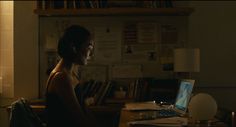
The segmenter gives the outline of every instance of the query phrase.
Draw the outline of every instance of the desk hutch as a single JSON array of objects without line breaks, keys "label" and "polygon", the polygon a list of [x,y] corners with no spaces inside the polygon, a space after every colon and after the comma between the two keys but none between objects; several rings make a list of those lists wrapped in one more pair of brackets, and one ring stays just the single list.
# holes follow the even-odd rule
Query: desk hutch
[{"label": "desk hutch", "polygon": [[[120,20],[120,22],[133,21],[141,20],[142,21],[148,21],[146,22],[152,21],[156,22],[156,19],[162,23],[167,21],[169,23],[176,23],[173,20],[177,19],[180,25],[179,24],[180,31],[184,31],[184,35],[180,35],[182,40],[187,40],[187,18],[194,10],[193,8],[183,7],[162,8],[128,7],[118,7],[96,8],[71,8],[69,9],[64,7],[59,9],[51,8],[46,8],[37,7],[33,12],[39,16],[39,50],[40,80],[40,87],[39,96],[42,97],[45,89],[45,84],[47,77],[46,72],[49,65],[51,61],[50,57],[54,59],[53,63],[55,63],[54,57],[56,53],[55,49],[45,49],[45,41],[49,40],[44,38],[48,34],[55,32],[54,28],[52,26],[56,23],[62,21],[72,21],[69,23],[79,23],[87,25],[87,21],[89,21],[88,25],[92,25],[96,26],[96,24],[105,24],[111,21],[117,23],[116,20]],[[119,114],[122,108],[118,106],[105,106],[101,105],[99,106],[91,106],[90,109],[95,112],[104,124],[104,126],[117,127],[119,120]],[[110,79],[109,74],[108,75],[108,79]]]}]

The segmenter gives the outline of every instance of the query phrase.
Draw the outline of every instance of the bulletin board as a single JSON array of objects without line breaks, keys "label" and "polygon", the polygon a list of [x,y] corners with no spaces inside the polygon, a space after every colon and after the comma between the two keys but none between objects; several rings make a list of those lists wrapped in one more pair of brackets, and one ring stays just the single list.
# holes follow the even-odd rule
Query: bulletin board
[{"label": "bulletin board", "polygon": [[[40,84],[41,89],[45,89],[45,83],[48,76],[46,70],[60,59],[57,55],[57,42],[62,33],[65,28],[73,24],[81,25],[88,29],[94,35],[94,54],[89,62],[87,67],[83,67],[83,74],[82,78],[85,80],[92,78],[97,78],[97,80],[109,80],[116,76],[122,76],[114,73],[114,69],[120,69],[118,73],[122,73],[122,69],[116,67],[124,67],[129,70],[135,69],[137,70],[132,72],[133,78],[140,77],[169,78],[173,72],[173,49],[177,47],[181,47],[186,43],[187,37],[187,17],[183,17],[181,18],[173,16],[170,17],[166,16],[159,16],[129,17],[121,16],[113,17],[106,16],[102,17],[41,17],[40,20]],[[48,55],[50,51],[50,56],[55,61],[51,61],[51,66],[48,62]]]}]

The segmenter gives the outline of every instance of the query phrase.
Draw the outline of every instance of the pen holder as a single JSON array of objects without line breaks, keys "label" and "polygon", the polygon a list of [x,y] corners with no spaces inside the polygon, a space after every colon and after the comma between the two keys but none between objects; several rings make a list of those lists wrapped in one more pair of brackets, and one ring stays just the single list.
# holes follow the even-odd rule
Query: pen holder
[{"label": "pen holder", "polygon": [[121,99],[126,97],[126,92],[124,91],[115,91],[114,93],[114,97],[118,99]]},{"label": "pen holder", "polygon": [[123,87],[120,87],[119,90],[114,92],[114,97],[118,99],[122,99],[126,97],[126,91],[123,90]]}]

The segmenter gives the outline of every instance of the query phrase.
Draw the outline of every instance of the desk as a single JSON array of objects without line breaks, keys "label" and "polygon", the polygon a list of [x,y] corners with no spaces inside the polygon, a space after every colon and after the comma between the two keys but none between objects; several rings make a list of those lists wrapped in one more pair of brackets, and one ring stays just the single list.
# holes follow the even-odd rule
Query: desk
[{"label": "desk", "polygon": [[[129,127],[128,124],[128,122],[134,121],[140,118],[140,113],[143,113],[147,111],[131,111],[122,109],[121,112],[119,124],[119,127]],[[206,124],[195,124],[189,119],[188,125],[187,127],[227,127],[227,125],[221,122],[217,122],[213,124],[212,124],[209,126]],[[139,125],[141,126],[134,126],[137,127],[149,127],[147,126],[143,126]],[[155,111],[148,111],[150,113]]]}]

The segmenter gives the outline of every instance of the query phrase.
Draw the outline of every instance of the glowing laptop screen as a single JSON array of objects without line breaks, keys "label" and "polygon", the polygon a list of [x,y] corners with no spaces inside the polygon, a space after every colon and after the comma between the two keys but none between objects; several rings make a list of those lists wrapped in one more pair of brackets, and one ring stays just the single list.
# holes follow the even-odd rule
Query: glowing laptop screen
[{"label": "glowing laptop screen", "polygon": [[175,108],[177,108],[179,110],[186,111],[187,107],[188,107],[189,99],[190,99],[194,84],[194,80],[182,80],[180,84],[179,90],[177,96],[175,104]]}]

